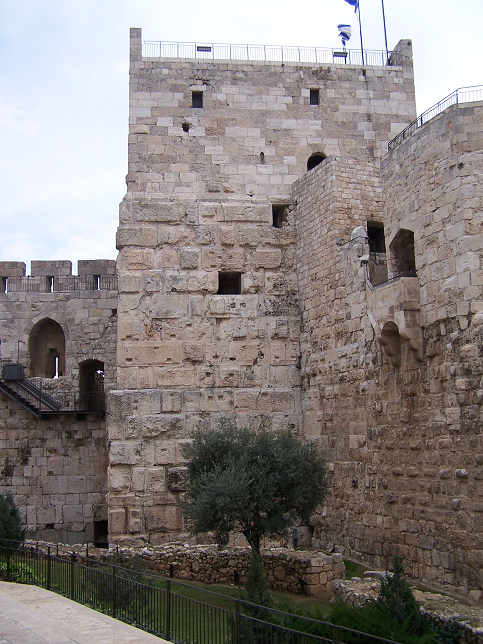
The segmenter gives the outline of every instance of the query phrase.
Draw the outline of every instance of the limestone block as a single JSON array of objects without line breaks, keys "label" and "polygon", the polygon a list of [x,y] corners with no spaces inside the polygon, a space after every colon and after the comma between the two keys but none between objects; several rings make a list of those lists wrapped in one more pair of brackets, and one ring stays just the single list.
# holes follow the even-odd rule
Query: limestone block
[{"label": "limestone block", "polygon": [[199,211],[200,223],[204,223],[214,221],[223,221],[223,205],[217,202],[201,202],[199,205]]},{"label": "limestone block", "polygon": [[130,486],[131,476],[130,468],[126,467],[116,466],[118,467],[110,467],[108,470],[108,486],[111,491],[124,491],[128,490]]},{"label": "limestone block", "polygon": [[258,341],[249,342],[242,340],[236,341],[229,342],[228,349],[228,358],[239,365],[254,365],[260,358],[264,358],[261,354],[262,347]]},{"label": "limestone block", "polygon": [[17,277],[21,277],[25,276],[26,270],[26,265],[24,262],[6,261],[0,261],[0,277],[11,277],[9,278]]},{"label": "limestone block", "polygon": [[140,415],[131,417],[132,423],[127,418],[125,433],[126,438],[151,438],[156,437],[162,434],[168,437],[184,436],[184,425],[182,416],[160,415]]},{"label": "limestone block", "polygon": [[132,207],[134,221],[169,223],[178,223],[181,221],[182,213],[179,204],[175,202],[165,202],[153,200],[154,201],[134,201]]},{"label": "limestone block", "polygon": [[126,508],[110,508],[108,513],[109,521],[109,532],[112,534],[124,534],[126,531]]},{"label": "limestone block", "polygon": [[167,505],[163,506],[146,507],[145,511],[145,527],[148,532],[162,532],[179,531],[182,527],[182,519],[180,509],[174,505]]},{"label": "limestone block", "polygon": [[123,442],[117,441],[112,441],[111,443],[109,455],[111,465],[129,465],[138,464],[141,462],[143,450],[143,446],[142,442],[138,441]]},{"label": "limestone block", "polygon": [[36,261],[32,260],[31,265],[31,276],[70,276],[72,273],[72,262],[67,260]]},{"label": "limestone block", "polygon": [[206,412],[227,412],[233,410],[233,392],[229,389],[214,389],[210,390],[201,390],[201,397],[198,410]]},{"label": "limestone block", "polygon": [[198,269],[200,266],[200,251],[197,249],[184,248],[179,250],[179,264],[181,269]]},{"label": "limestone block", "polygon": [[154,248],[157,243],[157,229],[153,226],[148,226],[144,225],[124,225],[118,228],[116,239],[116,247],[119,249],[129,246],[137,246],[145,248]]},{"label": "limestone block", "polygon": [[65,505],[63,509],[63,518],[66,523],[83,523],[84,519],[83,511],[83,507],[80,505]]},{"label": "limestone block", "polygon": [[155,493],[160,492],[166,492],[166,472],[165,467],[152,467],[147,469],[147,491]]},{"label": "limestone block", "polygon": [[243,250],[233,250],[223,249],[219,250],[209,249],[203,249],[202,262],[203,268],[209,271],[214,269],[228,272],[233,271],[242,271],[245,265],[245,260]]},{"label": "limestone block", "polygon": [[277,249],[273,249],[269,250],[259,250],[255,251],[254,255],[253,262],[254,267],[258,268],[262,268],[271,269],[277,268],[281,265],[282,255],[281,250]]},{"label": "limestone block", "polygon": [[176,441],[163,440],[156,441],[154,451],[154,465],[161,465],[172,464],[176,463]]},{"label": "limestone block", "polygon": [[173,412],[177,413],[181,412],[182,406],[182,391],[167,391],[165,390],[161,392],[161,413]]},{"label": "limestone block", "polygon": [[258,293],[263,291],[264,285],[264,276],[263,272],[255,272],[251,271],[242,274],[241,279],[242,286],[241,289],[243,293]]},{"label": "limestone block", "polygon": [[120,256],[119,263],[120,274],[125,271],[147,270],[153,267],[154,261],[154,253],[152,249],[125,248]]},{"label": "limestone block", "polygon": [[161,367],[154,367],[154,386],[161,388],[184,387],[189,387],[194,385],[196,381],[196,372],[195,367],[179,367],[175,368]]},{"label": "limestone block", "polygon": [[265,273],[265,293],[270,294],[277,294],[284,295],[287,293],[295,293],[297,290],[297,279],[295,274],[285,273],[281,274]]},{"label": "limestone block", "polygon": [[131,534],[143,531],[142,510],[137,508],[127,508],[127,526],[128,530]]},{"label": "limestone block", "polygon": [[120,363],[132,366],[170,364],[180,364],[182,360],[182,344],[178,342],[137,341],[128,342],[130,343],[125,342],[120,345],[118,354]]},{"label": "limestone block", "polygon": [[183,359],[190,362],[196,363],[203,362],[205,356],[204,349],[204,345],[201,343],[183,343]]},{"label": "limestone block", "polygon": [[154,294],[150,302],[150,311],[152,316],[161,319],[180,318],[188,315],[189,298],[187,295],[175,293],[170,293],[168,294]]},{"label": "limestone block", "polygon": [[219,230],[219,234],[220,244],[224,246],[233,246],[235,243],[235,230],[233,226],[220,226]]},{"label": "limestone block", "polygon": [[240,372],[238,367],[221,367],[220,372],[220,383],[219,383],[221,387],[238,387],[240,383]]},{"label": "limestone block", "polygon": [[253,222],[263,224],[271,224],[272,217],[271,206],[270,204],[262,205],[232,204],[226,204],[223,208],[224,221]]}]

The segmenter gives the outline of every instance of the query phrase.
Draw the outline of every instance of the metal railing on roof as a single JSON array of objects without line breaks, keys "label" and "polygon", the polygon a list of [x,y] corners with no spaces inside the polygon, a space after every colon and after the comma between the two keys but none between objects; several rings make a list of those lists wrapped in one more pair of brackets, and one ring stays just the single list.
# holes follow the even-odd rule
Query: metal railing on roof
[{"label": "metal railing on roof", "polygon": [[453,105],[481,101],[483,101],[483,85],[472,86],[459,88],[428,109],[419,116],[403,130],[393,139],[388,143],[388,150],[392,151],[398,147],[404,140],[412,135],[414,131],[448,108]]},{"label": "metal railing on roof", "polygon": [[258,62],[269,62],[313,64],[344,63],[354,65],[382,66],[391,65],[400,65],[402,60],[401,55],[396,52],[389,52],[389,58],[385,51],[365,50],[363,57],[361,50],[345,50],[330,48],[246,44],[227,44],[184,42],[169,42],[147,41],[143,43],[143,57],[152,58],[178,58],[212,60],[226,60]]}]

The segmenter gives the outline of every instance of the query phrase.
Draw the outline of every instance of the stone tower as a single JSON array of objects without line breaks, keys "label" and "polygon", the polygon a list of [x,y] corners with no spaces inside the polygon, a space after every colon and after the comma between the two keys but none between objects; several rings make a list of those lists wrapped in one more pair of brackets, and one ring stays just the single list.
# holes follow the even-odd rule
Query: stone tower
[{"label": "stone tower", "polygon": [[[184,530],[177,503],[182,486],[181,446],[194,427],[216,423],[219,418],[228,417],[238,424],[277,430],[288,426],[301,435],[305,433],[301,381],[301,311],[299,280],[308,292],[315,274],[303,253],[297,258],[297,236],[308,249],[318,236],[309,220],[302,230],[294,215],[293,184],[307,173],[329,172],[325,187],[342,207],[332,209],[326,238],[331,243],[368,219],[383,221],[379,163],[389,140],[415,117],[411,45],[401,41],[386,66],[221,61],[142,57],[141,30],[132,29],[131,36],[129,164],[126,196],[121,206],[117,242],[119,257],[118,391],[111,393],[108,426],[110,445],[109,496],[111,539],[149,538],[161,541]],[[331,171],[336,165],[341,170],[335,182]],[[323,259],[330,267],[332,251]],[[361,181],[366,194],[360,198]]]}]

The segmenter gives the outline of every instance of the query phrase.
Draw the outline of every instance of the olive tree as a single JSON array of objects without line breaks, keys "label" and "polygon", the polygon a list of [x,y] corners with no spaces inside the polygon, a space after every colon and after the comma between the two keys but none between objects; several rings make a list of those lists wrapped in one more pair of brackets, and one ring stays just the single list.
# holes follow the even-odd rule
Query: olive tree
[{"label": "olive tree", "polygon": [[195,431],[192,442],[184,445],[183,454],[187,460],[187,490],[182,508],[189,529],[195,534],[213,532],[218,544],[222,546],[228,543],[230,533],[236,531],[244,535],[252,550],[252,567],[254,558],[260,559],[260,545],[262,537],[279,535],[299,520],[306,522],[325,497],[327,489],[327,475],[325,461],[315,444],[302,442],[289,430],[278,433],[237,428],[230,420],[222,420],[216,428]]}]

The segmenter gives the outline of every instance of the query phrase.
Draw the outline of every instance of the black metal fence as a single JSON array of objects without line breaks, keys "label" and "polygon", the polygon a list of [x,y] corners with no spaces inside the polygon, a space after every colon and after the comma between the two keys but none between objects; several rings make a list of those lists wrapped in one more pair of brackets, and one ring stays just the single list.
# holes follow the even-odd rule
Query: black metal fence
[{"label": "black metal fence", "polygon": [[476,86],[472,86],[459,88],[438,102],[420,115],[413,121],[393,139],[389,142],[388,147],[389,152],[395,150],[403,141],[411,136],[416,130],[449,107],[455,105],[483,101],[483,84]]},{"label": "black metal fence", "polygon": [[349,644],[394,644],[388,640],[340,626],[263,607],[162,576],[98,561],[90,557],[61,553],[54,548],[39,548],[39,544],[28,545],[0,540],[0,577],[43,587],[125,622],[171,641],[186,644],[315,644],[321,642],[333,642]]}]

